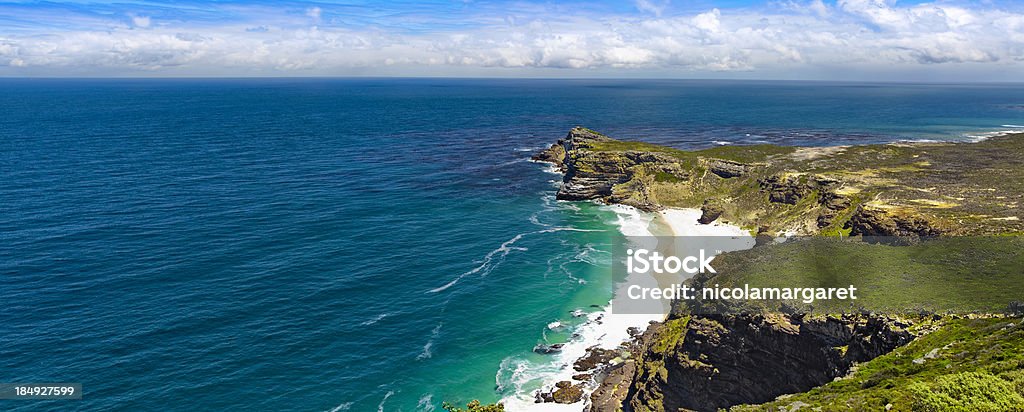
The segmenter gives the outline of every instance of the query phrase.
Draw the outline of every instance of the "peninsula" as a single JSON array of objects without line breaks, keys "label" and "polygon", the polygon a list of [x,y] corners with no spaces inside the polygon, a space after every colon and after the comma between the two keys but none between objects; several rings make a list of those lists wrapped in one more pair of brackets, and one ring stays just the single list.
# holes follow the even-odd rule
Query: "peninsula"
[{"label": "peninsula", "polygon": [[[688,151],[640,142],[618,140],[579,126],[533,159],[555,164],[565,177],[556,197],[626,205],[651,212],[672,208],[700,208],[700,223],[729,222],[759,237],[806,235],[818,240],[782,243],[760,242],[758,248],[722,254],[720,274],[700,274],[691,280],[695,286],[712,285],[858,284],[858,307],[749,307],[720,313],[679,301],[670,315],[612,353],[597,350],[581,361],[590,369],[576,381],[561,382],[541,400],[568,403],[579,402],[583,385],[595,385],[586,408],[591,411],[740,410],[891,410],[1004,409],[1024,404],[1024,332],[1020,317],[1024,298],[1024,250],[1021,202],[1024,198],[1024,134],[1005,135],[977,142],[949,143],[900,143],[837,147],[727,146]],[[891,237],[902,242],[842,241],[851,238]]]}]

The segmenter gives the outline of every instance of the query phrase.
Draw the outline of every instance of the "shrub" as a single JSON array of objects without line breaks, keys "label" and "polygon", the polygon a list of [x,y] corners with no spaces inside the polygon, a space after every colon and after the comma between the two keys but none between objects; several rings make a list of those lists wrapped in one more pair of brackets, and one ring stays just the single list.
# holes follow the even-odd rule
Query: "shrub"
[{"label": "shrub", "polygon": [[931,384],[916,383],[909,387],[914,399],[914,410],[930,412],[961,411],[1024,411],[1024,397],[1017,393],[1010,383],[989,373],[968,372],[942,376],[938,378]]}]

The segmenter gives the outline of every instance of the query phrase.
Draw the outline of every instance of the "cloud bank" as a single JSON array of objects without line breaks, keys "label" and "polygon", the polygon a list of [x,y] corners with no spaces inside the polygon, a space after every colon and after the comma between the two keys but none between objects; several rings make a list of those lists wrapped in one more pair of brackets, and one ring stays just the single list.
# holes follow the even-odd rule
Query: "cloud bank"
[{"label": "cloud bank", "polygon": [[794,77],[821,78],[866,77],[913,77],[926,72],[957,79],[969,74],[972,80],[1024,80],[1024,39],[1024,12],[985,4],[926,3],[904,6],[888,0],[789,1],[739,8],[709,8],[698,11],[673,11],[667,1],[639,0],[631,11],[582,12],[526,3],[477,9],[470,3],[454,11],[423,10],[401,13],[337,4],[234,5],[176,10],[146,8],[89,13],[88,6],[40,10],[29,5],[0,4],[0,34],[0,75],[293,75],[422,75],[467,74],[586,76],[643,74],[670,77]]}]

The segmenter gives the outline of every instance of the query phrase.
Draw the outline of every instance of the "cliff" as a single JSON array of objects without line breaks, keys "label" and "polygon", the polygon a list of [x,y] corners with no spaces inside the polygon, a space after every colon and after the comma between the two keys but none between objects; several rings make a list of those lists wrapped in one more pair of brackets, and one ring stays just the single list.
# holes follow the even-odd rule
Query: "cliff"
[{"label": "cliff", "polygon": [[[683,409],[702,411],[712,411],[740,404],[768,402],[782,394],[802,392],[846,374],[854,363],[873,359],[911,341],[915,335],[909,330],[911,323],[902,319],[871,315],[859,315],[806,317],[799,315],[765,314],[682,316],[668,320],[665,327],[655,328],[637,363],[634,384],[625,400],[632,411],[659,411]],[[616,410],[620,405],[595,405],[594,410]]]}]

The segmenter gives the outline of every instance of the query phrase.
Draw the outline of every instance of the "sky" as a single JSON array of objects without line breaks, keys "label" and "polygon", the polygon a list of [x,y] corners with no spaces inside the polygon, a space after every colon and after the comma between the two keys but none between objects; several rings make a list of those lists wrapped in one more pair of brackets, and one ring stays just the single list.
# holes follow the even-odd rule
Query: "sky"
[{"label": "sky", "polygon": [[0,1],[0,76],[114,77],[391,76],[597,78],[716,78],[739,79],[942,81],[969,82],[1024,81],[1024,1],[773,0],[745,1],[680,0],[564,1],[551,0],[301,1]]}]

